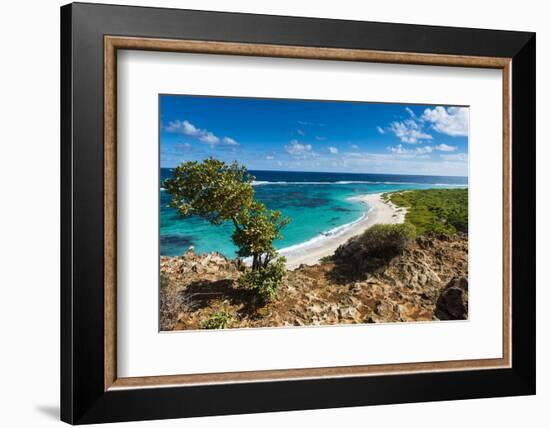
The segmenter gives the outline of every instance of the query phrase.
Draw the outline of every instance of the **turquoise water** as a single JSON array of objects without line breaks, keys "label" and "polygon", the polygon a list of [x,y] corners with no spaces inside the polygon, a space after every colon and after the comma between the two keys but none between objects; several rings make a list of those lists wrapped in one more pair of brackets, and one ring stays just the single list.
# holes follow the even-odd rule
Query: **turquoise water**
[{"label": "turquoise water", "polygon": [[[379,174],[358,174],[264,171],[249,171],[256,177],[255,186],[256,197],[270,209],[279,210],[286,216],[291,217],[291,222],[283,231],[283,239],[276,241],[275,246],[280,249],[303,243],[323,235],[328,235],[363,216],[368,208],[365,204],[348,200],[351,196],[400,190],[454,187],[467,186],[467,177],[412,176]],[[162,189],[162,181],[170,176],[171,170],[161,168],[160,217],[160,254],[172,256],[184,254],[192,244],[198,253],[217,251],[231,258],[236,257],[236,249],[231,240],[233,226],[229,223],[218,226],[214,226],[199,218],[194,217],[182,219],[175,210],[166,207],[171,197]]]}]

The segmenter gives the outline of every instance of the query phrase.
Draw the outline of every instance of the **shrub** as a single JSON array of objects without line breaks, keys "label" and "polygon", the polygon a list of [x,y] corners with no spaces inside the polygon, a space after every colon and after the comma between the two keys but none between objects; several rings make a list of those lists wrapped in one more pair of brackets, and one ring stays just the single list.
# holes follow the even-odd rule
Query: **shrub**
[{"label": "shrub", "polygon": [[352,238],[337,249],[333,257],[337,264],[342,265],[347,268],[348,273],[352,273],[356,275],[360,275],[387,264],[391,259],[400,254],[411,240],[415,238],[416,234],[415,227],[408,223],[402,224],[381,224],[375,225],[365,231],[362,235]]},{"label": "shrub", "polygon": [[278,287],[282,284],[283,280],[286,275],[286,259],[283,257],[279,257],[268,265],[255,270],[251,270],[241,275],[238,281],[239,285],[244,288],[253,292],[256,305],[264,305],[270,302],[276,297]]},{"label": "shrub", "polygon": [[233,315],[225,310],[221,310],[210,314],[208,318],[204,320],[200,323],[200,329],[223,329],[228,328],[233,320]]},{"label": "shrub", "polygon": [[377,224],[365,231],[359,238],[362,243],[363,248],[373,257],[384,259],[390,259],[401,253],[405,247],[416,235],[415,227],[410,224]]}]

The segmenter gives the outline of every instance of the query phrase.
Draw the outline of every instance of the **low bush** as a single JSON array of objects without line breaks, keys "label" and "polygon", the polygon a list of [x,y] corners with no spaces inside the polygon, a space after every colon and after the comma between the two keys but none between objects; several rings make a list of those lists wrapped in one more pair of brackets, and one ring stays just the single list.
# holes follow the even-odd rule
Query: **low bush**
[{"label": "low bush", "polygon": [[339,265],[354,275],[360,275],[387,264],[391,259],[400,254],[416,235],[415,227],[408,223],[402,224],[377,224],[368,229],[361,235],[350,239],[347,243],[340,246],[334,253],[333,260]]},{"label": "low bush", "polygon": [[224,329],[230,327],[231,323],[233,320],[233,315],[225,310],[221,310],[210,314],[208,318],[204,320],[200,323],[200,329]]},{"label": "low bush", "polygon": [[283,257],[279,257],[266,266],[255,270],[248,271],[241,275],[238,281],[239,285],[245,289],[250,290],[253,294],[256,305],[260,306],[265,305],[273,300],[277,294],[277,290],[282,283],[286,274],[286,259]]}]

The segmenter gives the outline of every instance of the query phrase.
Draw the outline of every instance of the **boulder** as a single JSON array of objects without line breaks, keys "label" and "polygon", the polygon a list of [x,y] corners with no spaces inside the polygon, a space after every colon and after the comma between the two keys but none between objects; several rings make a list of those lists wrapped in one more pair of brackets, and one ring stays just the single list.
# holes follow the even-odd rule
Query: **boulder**
[{"label": "boulder", "polygon": [[442,291],[436,303],[435,316],[441,320],[454,320],[467,319],[468,315],[468,280],[464,277],[454,277]]}]

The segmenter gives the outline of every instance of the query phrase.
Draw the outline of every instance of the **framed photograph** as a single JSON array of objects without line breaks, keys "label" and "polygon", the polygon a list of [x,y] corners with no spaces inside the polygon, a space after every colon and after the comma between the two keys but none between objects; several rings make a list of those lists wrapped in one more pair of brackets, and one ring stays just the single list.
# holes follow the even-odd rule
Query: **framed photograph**
[{"label": "framed photograph", "polygon": [[535,394],[535,37],[534,33],[87,4],[76,4],[61,7],[62,248],[61,317],[61,418],[75,424]]}]

